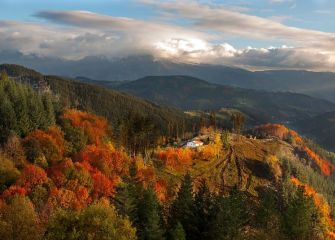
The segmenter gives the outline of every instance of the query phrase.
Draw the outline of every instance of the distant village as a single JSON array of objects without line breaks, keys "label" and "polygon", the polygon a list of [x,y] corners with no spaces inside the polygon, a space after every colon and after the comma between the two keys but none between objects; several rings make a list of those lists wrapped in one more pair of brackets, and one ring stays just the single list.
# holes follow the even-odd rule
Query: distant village
[{"label": "distant village", "polygon": [[177,144],[175,142],[175,147],[182,148],[186,148],[197,149],[202,147],[203,146],[208,144],[212,141],[214,141],[214,133],[213,129],[206,129],[206,131],[202,131],[196,136],[187,140],[181,141],[181,142]]}]

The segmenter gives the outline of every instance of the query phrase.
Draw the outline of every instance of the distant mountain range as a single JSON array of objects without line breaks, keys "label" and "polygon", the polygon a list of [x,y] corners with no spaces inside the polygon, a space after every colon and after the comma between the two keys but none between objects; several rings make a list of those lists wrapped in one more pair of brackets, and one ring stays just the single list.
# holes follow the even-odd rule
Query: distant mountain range
[{"label": "distant mountain range", "polygon": [[335,152],[335,111],[333,112],[328,112],[306,120],[300,121],[295,124],[297,129],[301,132],[302,132],[307,136],[311,138],[318,143],[327,148]]},{"label": "distant mountain range", "polygon": [[334,105],[333,103],[304,95],[292,93],[272,92],[261,90],[252,90],[214,84],[196,78],[185,76],[153,76],[143,78],[133,81],[97,81],[86,78],[77,78],[81,81],[123,91],[155,102],[176,106],[185,110],[194,109],[201,110],[218,109],[224,107],[235,108],[244,112],[248,117],[248,123],[252,125],[265,122],[284,122],[328,149],[335,150],[334,138],[335,134],[335,111],[330,111]]},{"label": "distant mountain range", "polygon": [[[292,126],[305,135],[312,138],[317,142],[329,149],[335,149],[333,138],[335,134],[335,103],[300,94],[290,93],[272,92],[261,90],[253,90],[215,84],[197,78],[186,76],[155,76],[142,78],[134,81],[97,81],[82,77],[77,79],[85,84],[59,77],[43,75],[33,70],[17,65],[0,65],[0,71],[5,70],[10,76],[27,78],[38,81],[43,78],[50,86],[52,91],[58,94],[63,100],[75,102],[79,108],[92,111],[107,117],[112,123],[117,124],[120,118],[130,113],[138,113],[153,117],[159,126],[163,121],[176,122],[183,121],[186,117],[182,112],[169,106],[179,107],[184,110],[218,110],[225,107],[239,109],[248,116],[249,124],[256,124],[268,122],[281,122]],[[157,103],[154,104],[129,95],[131,94]],[[92,85],[93,84],[119,91],[108,90]],[[120,94],[119,90],[128,94]]]},{"label": "distant mountain range", "polygon": [[326,99],[335,102],[335,73],[286,70],[260,71],[253,72],[243,69],[219,65],[199,64],[189,64],[164,60],[158,60],[150,56],[132,56],[124,58],[110,59],[99,57],[88,57],[78,60],[67,60],[56,58],[41,57],[34,55],[23,55],[22,53],[13,51],[2,51],[0,54],[0,63],[12,63],[21,64],[30,67],[46,74],[52,74],[70,77],[74,78],[80,76],[96,80],[120,81],[127,80],[135,80],[146,76],[167,75],[186,75],[191,76],[205,80],[209,82],[238,87],[271,91],[286,91],[306,94],[315,97]]},{"label": "distant mountain range", "polygon": [[133,81],[123,82],[114,82],[114,83],[99,81],[94,83],[128,93],[148,100],[160,104],[171,105],[186,110],[206,110],[219,109],[223,107],[239,109],[257,122],[261,123],[268,122],[280,122],[287,123],[301,119],[304,119],[324,113],[335,109],[335,104],[329,101],[313,98],[306,95],[292,93],[272,92],[239,88],[210,83],[206,81],[187,76],[150,76]]}]

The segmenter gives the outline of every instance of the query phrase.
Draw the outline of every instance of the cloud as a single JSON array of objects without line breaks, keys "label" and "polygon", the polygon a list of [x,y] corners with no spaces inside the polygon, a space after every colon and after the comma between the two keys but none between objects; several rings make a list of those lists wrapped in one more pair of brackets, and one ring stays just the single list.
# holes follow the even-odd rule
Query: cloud
[{"label": "cloud", "polygon": [[293,48],[282,47],[278,48],[258,49],[245,49],[233,59],[233,64],[252,69],[304,69],[325,70],[329,69],[334,66],[334,62],[330,61],[329,56],[321,53],[317,51],[312,51],[309,49],[299,49]]},{"label": "cloud", "polygon": [[196,2],[182,1],[161,1],[143,0],[143,2],[157,8],[161,11],[165,11],[174,14],[172,18],[186,19],[191,22],[191,26],[196,29],[203,31],[214,31],[218,34],[225,35],[229,34],[242,37],[249,39],[274,40],[280,40],[286,42],[300,44],[306,44],[307,41],[312,43],[321,41],[333,42],[335,34],[315,30],[311,30],[288,26],[270,18],[264,18],[226,9],[224,5],[220,5],[200,4]]},{"label": "cloud", "polygon": [[214,45],[203,45],[203,47],[191,50],[187,47],[180,47],[187,45],[184,40],[176,39],[159,46],[160,48],[161,56],[171,59],[178,59],[178,61],[194,63],[203,63],[229,65],[253,70],[274,69],[308,69],[326,71],[333,68],[335,63],[327,54],[323,54],[318,51],[312,51],[311,49],[295,48],[284,46],[279,47],[257,48],[248,47],[241,49],[237,49],[227,43]]},{"label": "cloud", "polygon": [[[175,38],[182,39],[201,39],[205,41],[210,38],[210,35],[188,29],[174,25],[138,20],[129,18],[100,15],[91,12],[73,11],[66,12],[64,11],[45,11],[34,15],[49,21],[52,23],[57,23],[66,28],[70,28],[80,32],[74,40],[74,44],[79,43],[79,46],[84,45],[83,47],[94,50],[90,53],[97,56],[102,51],[96,51],[99,46],[95,46],[95,44],[101,45],[104,55],[121,55],[145,53],[156,54],[156,45],[163,40]],[[80,52],[79,47],[77,47],[78,51],[78,55]]]},{"label": "cloud", "polygon": [[[189,27],[201,31],[214,33],[213,35],[220,40],[227,36],[239,37],[244,39],[281,42],[284,45],[290,45],[296,47],[289,50],[280,48],[276,51],[272,50],[265,52],[261,49],[250,51],[243,50],[244,54],[237,56],[240,61],[244,58],[243,62],[248,59],[251,65],[255,64],[252,58],[246,58],[252,53],[257,53],[258,58],[262,57],[266,58],[273,57],[272,63],[277,63],[279,67],[289,67],[291,66],[305,68],[326,68],[334,65],[335,47],[335,34],[333,33],[294,27],[286,25],[279,21],[278,18],[264,18],[230,10],[223,5],[202,4],[192,1],[162,1],[142,0],[141,2],[155,7],[160,11],[164,13],[169,13],[174,20],[177,18],[189,22]],[[320,60],[312,60],[305,57],[318,57]],[[297,58],[292,66],[293,60],[293,56]],[[280,60],[278,57],[285,59],[285,61]],[[270,61],[268,58],[264,64]]]},{"label": "cloud", "polygon": [[0,49],[5,50],[9,49],[14,50],[18,50],[26,54],[33,54],[73,59],[80,58],[86,55],[95,54],[99,55],[105,53],[112,53],[114,50],[110,48],[111,45],[117,42],[117,36],[111,34],[107,34],[97,31],[87,31],[77,28],[71,28],[50,26],[45,24],[39,24],[16,22],[0,21]]},{"label": "cloud", "polygon": [[48,20],[54,23],[59,23],[68,26],[78,27],[84,29],[98,30],[111,33],[121,33],[125,35],[129,35],[136,36],[141,35],[141,37],[155,38],[159,37],[160,38],[165,38],[174,36],[177,37],[183,37],[191,35],[206,38],[207,35],[202,33],[174,25],[134,19],[130,18],[101,15],[90,12],[76,11],[44,11],[36,14],[35,16]]},{"label": "cloud", "polygon": [[[18,50],[26,54],[32,54],[70,59],[78,59],[88,56],[123,57],[131,55],[150,54],[158,58],[166,58],[186,62],[224,64],[245,67],[252,69],[283,68],[322,70],[332,70],[335,65],[335,35],[332,33],[298,28],[285,25],[277,18],[262,18],[219,5],[202,4],[191,1],[159,1],[141,0],[142,4],[146,4],[152,6],[164,16],[159,21],[141,20],[131,18],[108,16],[85,11],[45,11],[37,13],[34,16],[45,21],[39,22],[28,22],[0,21],[0,50],[7,49]],[[256,39],[294,47],[273,47],[255,48],[249,47],[237,48],[226,41],[231,38]],[[184,24],[175,24],[180,20]]]},{"label": "cloud", "polygon": [[68,59],[78,59],[87,56],[101,56],[114,57],[141,54],[151,54],[156,55],[155,43],[156,44],[163,39],[169,39],[174,37],[182,39],[194,38],[199,39],[207,39],[207,35],[202,33],[164,24],[158,24],[134,19],[99,15],[91,12],[75,11],[65,12],[48,11],[35,14],[40,18],[46,19],[52,23],[33,23],[9,21],[0,21],[0,49],[9,49],[18,50],[26,54],[34,53],[40,55],[65,58]]}]

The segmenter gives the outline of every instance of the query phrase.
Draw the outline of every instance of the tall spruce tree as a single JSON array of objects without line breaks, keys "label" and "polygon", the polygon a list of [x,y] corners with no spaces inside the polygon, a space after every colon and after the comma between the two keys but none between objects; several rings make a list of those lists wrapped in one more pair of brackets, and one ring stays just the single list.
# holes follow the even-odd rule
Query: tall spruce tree
[{"label": "tall spruce tree", "polygon": [[210,236],[208,239],[218,240],[243,239],[243,227],[248,223],[249,217],[247,212],[246,201],[246,197],[244,193],[239,191],[236,186],[235,188],[233,188],[228,197],[218,196],[216,203],[216,210],[217,212],[215,217],[211,224]]},{"label": "tall spruce tree", "polygon": [[208,239],[209,235],[210,224],[212,220],[214,213],[213,214],[214,203],[214,199],[211,193],[205,180],[203,179],[202,179],[199,186],[198,190],[195,195],[194,200],[195,198],[194,209],[194,215],[195,219],[196,229],[199,232],[194,236],[195,238],[196,239],[204,239],[202,240]]},{"label": "tall spruce tree", "polygon": [[163,235],[164,233],[161,220],[161,215],[160,211],[161,209],[155,192],[152,188],[148,188],[143,191],[142,199],[141,197],[138,210],[139,223],[139,227],[137,228],[139,240],[159,240],[164,239]]},{"label": "tall spruce tree", "polygon": [[138,212],[139,198],[138,190],[136,189],[136,185],[135,185],[128,180],[126,180],[123,184],[118,187],[116,197],[115,195],[114,203],[120,215],[129,217],[132,223],[136,226],[138,225],[138,215],[137,217]]},{"label": "tall spruce tree", "polygon": [[193,189],[191,176],[188,172],[184,177],[180,188],[177,196],[175,200],[172,204],[170,211],[169,221],[170,231],[179,221],[182,225],[186,235],[186,239],[194,239],[198,232],[196,228],[194,212],[194,206]]},{"label": "tall spruce tree", "polygon": [[284,234],[288,239],[300,240],[308,240],[321,239],[317,237],[321,234],[318,231],[322,228],[318,214],[318,212],[315,206],[312,198],[305,195],[303,189],[299,188],[289,201],[283,214],[282,219],[282,223],[281,227]]},{"label": "tall spruce tree", "polygon": [[274,221],[273,221],[275,216],[277,215],[277,211],[276,207],[277,203],[276,201],[275,194],[271,191],[270,190],[260,194],[260,204],[258,210],[257,208],[256,217],[256,225],[257,225],[262,228],[266,228],[266,229],[274,227],[273,225]]},{"label": "tall spruce tree", "polygon": [[176,222],[178,223],[175,225],[171,231],[170,235],[170,239],[177,240],[186,240],[185,232],[183,228],[183,227],[180,222]]},{"label": "tall spruce tree", "polygon": [[55,112],[52,100],[52,96],[49,94],[44,94],[46,95],[42,95],[42,100],[45,113],[45,123],[44,121],[45,128],[51,125],[54,125],[55,123]]},{"label": "tall spruce tree", "polygon": [[21,85],[19,85],[18,88],[18,95],[14,102],[14,106],[16,114],[19,127],[18,135],[22,136],[26,135],[30,130],[31,132],[31,127],[29,124],[29,119],[27,101],[27,97],[25,94],[25,87]]},{"label": "tall spruce tree", "polygon": [[35,92],[30,86],[18,83],[2,74],[0,84],[0,124],[1,132],[0,141],[3,143],[11,130],[18,135],[23,136],[32,131],[39,128],[46,129],[51,125],[55,124],[55,113],[52,99],[52,95],[41,95],[43,93]]},{"label": "tall spruce tree", "polygon": [[17,129],[17,121],[15,112],[12,104],[8,98],[5,94],[5,93],[0,90],[0,141],[1,143],[5,142],[11,131],[16,131]]}]

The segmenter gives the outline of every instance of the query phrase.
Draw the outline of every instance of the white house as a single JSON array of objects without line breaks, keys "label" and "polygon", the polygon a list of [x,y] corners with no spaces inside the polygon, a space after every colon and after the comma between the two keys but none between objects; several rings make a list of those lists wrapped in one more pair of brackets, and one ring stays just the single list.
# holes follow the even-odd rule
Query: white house
[{"label": "white house", "polygon": [[196,140],[192,140],[192,141],[187,142],[186,147],[189,148],[197,148],[203,145],[203,142],[201,141]]}]

